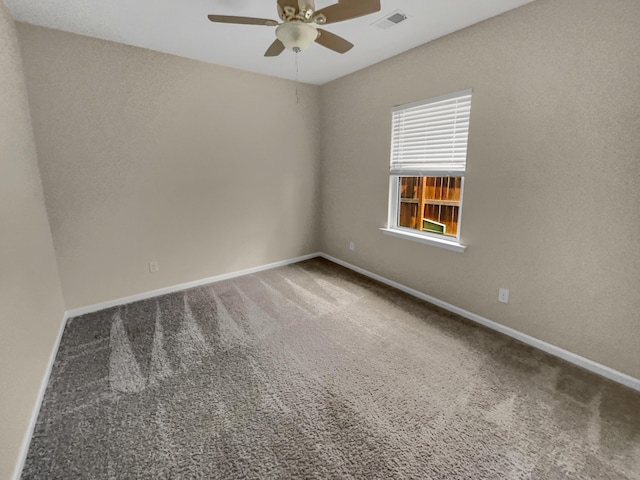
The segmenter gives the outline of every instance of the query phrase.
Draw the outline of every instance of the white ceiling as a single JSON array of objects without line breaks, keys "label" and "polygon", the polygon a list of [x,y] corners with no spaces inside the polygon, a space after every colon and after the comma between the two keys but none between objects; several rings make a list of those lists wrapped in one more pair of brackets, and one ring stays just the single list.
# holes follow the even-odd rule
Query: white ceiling
[{"label": "white ceiling", "polygon": [[[288,50],[274,58],[266,58],[262,55],[275,38],[275,28],[255,25],[235,25],[211,23],[207,18],[208,14],[246,16],[279,20],[276,9],[276,0],[4,0],[16,20],[28,23],[132,45],[235,68],[288,79],[296,79],[295,54]],[[341,55],[314,43],[298,55],[298,79],[305,83],[322,84],[348,74],[445,35],[527,3],[533,0],[381,0],[382,11],[361,18],[329,25],[324,28],[351,41],[356,46],[345,54]],[[410,16],[407,20],[389,29],[382,29],[372,24],[388,16],[398,9]],[[315,0],[316,11],[333,3],[337,0]]]}]

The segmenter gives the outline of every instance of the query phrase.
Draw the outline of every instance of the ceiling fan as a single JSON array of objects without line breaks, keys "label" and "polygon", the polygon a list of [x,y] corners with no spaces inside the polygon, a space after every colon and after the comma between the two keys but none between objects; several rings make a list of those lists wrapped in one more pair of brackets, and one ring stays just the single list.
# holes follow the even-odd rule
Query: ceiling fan
[{"label": "ceiling fan", "polygon": [[286,48],[298,52],[306,48],[314,41],[327,48],[342,54],[350,50],[354,45],[341,37],[317,26],[348,20],[380,11],[380,0],[338,0],[338,3],[316,11],[314,0],[277,0],[277,10],[282,23],[270,19],[217,15],[207,15],[211,22],[253,25],[276,26],[276,39],[265,52],[264,57],[273,57],[279,55]]}]

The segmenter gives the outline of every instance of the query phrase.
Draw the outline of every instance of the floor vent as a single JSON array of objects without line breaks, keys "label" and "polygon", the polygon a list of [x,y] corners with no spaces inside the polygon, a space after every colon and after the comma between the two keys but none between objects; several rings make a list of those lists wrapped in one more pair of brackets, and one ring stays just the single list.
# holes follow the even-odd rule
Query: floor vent
[{"label": "floor vent", "polygon": [[381,20],[377,21],[373,25],[383,29],[387,29],[392,27],[408,19],[409,17],[407,14],[399,10],[396,10]]}]

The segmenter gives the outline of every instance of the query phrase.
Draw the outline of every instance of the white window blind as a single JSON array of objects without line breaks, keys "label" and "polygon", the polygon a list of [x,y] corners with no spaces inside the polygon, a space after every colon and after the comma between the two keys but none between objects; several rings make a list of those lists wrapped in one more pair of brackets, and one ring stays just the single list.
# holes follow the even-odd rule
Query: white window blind
[{"label": "white window blind", "polygon": [[421,102],[395,107],[392,111],[391,175],[400,176],[463,176],[466,166],[467,145],[472,92],[470,89]]}]

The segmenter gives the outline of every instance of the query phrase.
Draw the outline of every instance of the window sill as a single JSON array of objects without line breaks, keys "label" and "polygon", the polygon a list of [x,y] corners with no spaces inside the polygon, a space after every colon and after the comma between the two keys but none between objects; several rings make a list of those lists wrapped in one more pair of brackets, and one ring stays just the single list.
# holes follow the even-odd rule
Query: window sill
[{"label": "window sill", "polygon": [[455,241],[447,240],[410,232],[397,229],[383,228],[379,228],[384,234],[433,246],[461,253],[465,252],[466,246],[460,244]]}]

